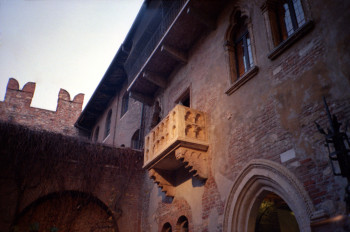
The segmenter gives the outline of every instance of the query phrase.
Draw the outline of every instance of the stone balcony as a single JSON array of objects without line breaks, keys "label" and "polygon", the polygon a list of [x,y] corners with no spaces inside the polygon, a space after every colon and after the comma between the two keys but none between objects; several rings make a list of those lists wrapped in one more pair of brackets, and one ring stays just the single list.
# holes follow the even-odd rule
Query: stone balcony
[{"label": "stone balcony", "polygon": [[189,173],[201,179],[206,179],[208,174],[207,161],[208,140],[206,116],[205,113],[180,105],[176,105],[170,112],[145,138],[145,145],[144,164],[143,168],[148,169],[151,178],[160,186],[167,196],[175,196],[175,188],[182,180],[187,178]]}]

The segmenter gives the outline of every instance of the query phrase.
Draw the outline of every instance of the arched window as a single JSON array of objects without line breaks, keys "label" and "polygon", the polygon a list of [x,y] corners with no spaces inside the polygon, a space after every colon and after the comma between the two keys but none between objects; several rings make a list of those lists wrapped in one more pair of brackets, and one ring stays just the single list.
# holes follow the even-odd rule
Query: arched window
[{"label": "arched window", "polygon": [[172,232],[172,228],[170,223],[168,222],[164,224],[162,228],[161,232]]},{"label": "arched window", "polygon": [[188,232],[189,225],[188,224],[188,219],[184,216],[182,216],[178,219],[177,224],[177,231],[182,232]]},{"label": "arched window", "polygon": [[243,16],[242,18],[241,13],[241,12],[238,11],[235,17],[236,23],[236,25],[232,35],[231,39],[234,45],[235,54],[236,62],[237,75],[237,79],[241,77],[253,67],[253,61],[251,43],[250,35],[249,34],[247,24],[247,17]]},{"label": "arched window", "polygon": [[140,149],[141,145],[140,136],[140,130],[138,130],[140,129],[136,130],[131,139],[131,148],[136,149]]},{"label": "arched window", "polygon": [[121,114],[120,118],[121,117],[128,111],[129,95],[128,92],[125,92],[124,96],[123,94],[122,103],[121,110]]},{"label": "arched window", "polygon": [[230,69],[230,82],[231,86],[226,92],[226,94],[230,95],[239,88],[246,82],[252,78],[257,73],[258,69],[254,62],[254,54],[252,32],[252,25],[248,16],[243,14],[240,10],[235,10],[231,15],[230,21],[230,25],[226,33],[225,40],[226,38],[225,48],[228,55],[228,61]]},{"label": "arched window", "polygon": [[104,136],[105,138],[109,135],[110,131],[111,122],[112,110],[113,109],[110,109],[107,116],[105,124],[105,136]]},{"label": "arched window", "polygon": [[99,126],[97,126],[96,130],[95,128],[94,138],[94,142],[97,142],[99,135]]}]

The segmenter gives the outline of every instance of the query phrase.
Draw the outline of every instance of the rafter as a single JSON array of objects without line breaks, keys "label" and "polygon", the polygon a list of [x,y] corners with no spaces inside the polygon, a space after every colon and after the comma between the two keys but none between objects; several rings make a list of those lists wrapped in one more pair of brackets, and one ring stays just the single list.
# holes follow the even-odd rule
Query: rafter
[{"label": "rafter", "polygon": [[161,47],[161,52],[165,52],[169,55],[174,59],[182,63],[182,64],[186,64],[187,62],[187,54],[184,52],[168,45],[163,44]]},{"label": "rafter", "polygon": [[216,28],[216,23],[215,19],[214,19],[206,13],[192,7],[188,7],[187,10],[187,14],[189,14],[195,18],[198,21],[203,24],[208,28],[211,30],[215,30]]},{"label": "rafter", "polygon": [[153,98],[138,92],[132,91],[131,91],[129,96],[134,99],[138,101],[142,102],[148,105],[152,105],[153,103]]},{"label": "rafter", "polygon": [[167,83],[164,77],[157,73],[152,72],[148,71],[144,71],[146,72],[143,72],[143,78],[148,81],[162,88],[166,88]]}]

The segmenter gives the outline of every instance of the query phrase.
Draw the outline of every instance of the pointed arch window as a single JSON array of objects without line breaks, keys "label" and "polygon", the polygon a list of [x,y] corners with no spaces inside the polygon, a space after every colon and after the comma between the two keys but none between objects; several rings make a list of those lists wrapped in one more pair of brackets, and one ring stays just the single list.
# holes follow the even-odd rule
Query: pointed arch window
[{"label": "pointed arch window", "polygon": [[236,61],[237,75],[237,79],[241,77],[253,67],[253,61],[251,45],[251,41],[246,23],[246,18],[239,18],[238,24],[236,29],[233,35],[234,46],[235,52]]},{"label": "pointed arch window", "polygon": [[189,226],[188,219],[184,216],[182,216],[178,219],[177,224],[177,231],[182,232],[188,232],[189,230]]},{"label": "pointed arch window", "polygon": [[172,227],[170,223],[168,222],[164,224],[162,228],[161,232],[172,232]]},{"label": "pointed arch window", "polygon": [[241,11],[237,10],[231,16],[231,23],[228,30],[226,34],[226,40],[225,47],[228,54],[228,61],[230,68],[230,80],[231,84],[230,88],[226,92],[226,94],[230,95],[256,74],[258,70],[257,66],[254,63],[254,54],[252,34],[252,26],[247,15],[242,15]]},{"label": "pointed arch window", "polygon": [[141,147],[140,133],[140,129],[139,129],[137,130],[136,130],[131,139],[131,148],[136,149],[140,149]]}]

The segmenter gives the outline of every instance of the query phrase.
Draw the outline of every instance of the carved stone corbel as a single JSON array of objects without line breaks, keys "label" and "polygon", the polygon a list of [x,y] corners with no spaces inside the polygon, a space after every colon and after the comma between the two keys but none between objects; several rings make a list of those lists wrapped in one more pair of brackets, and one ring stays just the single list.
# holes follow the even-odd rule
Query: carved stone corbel
[{"label": "carved stone corbel", "polygon": [[192,149],[184,147],[179,147],[175,152],[175,156],[177,160],[179,160],[187,164],[185,164],[185,168],[190,168],[189,172],[194,174],[193,175],[201,179],[207,179],[208,177],[207,152]]},{"label": "carved stone corbel", "polygon": [[175,193],[175,187],[168,181],[156,170],[152,168],[153,169],[148,170],[150,178],[153,179],[156,184],[162,189],[161,191],[165,193],[166,196],[170,197],[174,197]]}]

